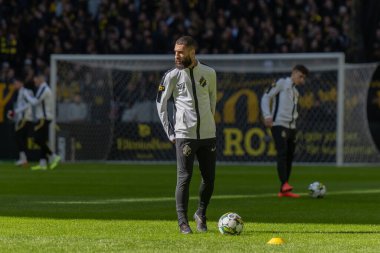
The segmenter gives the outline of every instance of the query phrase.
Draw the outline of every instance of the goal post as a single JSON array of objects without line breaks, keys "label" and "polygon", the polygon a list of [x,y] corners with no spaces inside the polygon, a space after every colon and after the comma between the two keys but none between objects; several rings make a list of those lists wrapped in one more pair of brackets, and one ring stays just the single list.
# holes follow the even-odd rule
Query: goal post
[{"label": "goal post", "polygon": [[344,156],[344,99],[345,76],[345,55],[343,54],[339,54],[338,57],[338,70],[337,91],[338,89],[337,96],[337,129],[336,134],[336,163],[338,166],[342,166],[344,161],[343,154]]},{"label": "goal post", "polygon": [[[270,132],[262,123],[259,102],[264,91],[275,79],[289,75],[292,67],[296,64],[303,64],[309,68],[311,72],[306,85],[300,88],[299,113],[296,156],[294,161],[302,163],[333,163],[340,165],[351,163],[380,163],[380,156],[369,131],[365,110],[365,100],[371,78],[378,64],[356,65],[346,64],[344,53],[313,53],[311,54],[268,54],[246,55],[197,55],[198,59],[216,69],[218,80],[218,91],[216,119],[217,127],[218,162],[237,163],[265,163],[275,161],[276,152]],[[157,88],[163,74],[174,65],[174,56],[168,55],[52,55],[50,82],[56,98],[56,110],[57,114],[50,141],[67,160],[175,161],[174,147],[169,143],[158,119],[155,104],[155,99]],[[354,122],[352,116],[355,112],[359,115]]]},{"label": "goal post", "polygon": [[[53,112],[56,112],[57,110],[56,106],[57,102],[57,62],[54,57],[55,57],[54,54],[51,58],[50,69],[50,77],[49,77],[51,92],[52,90],[53,99],[54,103],[53,104]],[[54,153],[55,151],[56,153],[56,127],[57,123],[56,119],[57,113],[54,113],[53,116],[52,121],[49,127],[49,145]]]}]

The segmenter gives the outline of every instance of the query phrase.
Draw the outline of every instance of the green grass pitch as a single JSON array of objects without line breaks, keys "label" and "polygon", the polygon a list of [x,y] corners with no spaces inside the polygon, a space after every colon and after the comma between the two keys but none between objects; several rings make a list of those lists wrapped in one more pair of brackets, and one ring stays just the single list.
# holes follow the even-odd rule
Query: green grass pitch
[{"label": "green grass pitch", "polygon": [[[208,211],[208,220],[209,232],[204,234],[181,235],[178,231],[176,220],[174,193],[176,178],[176,165],[133,165],[98,163],[63,164],[54,171],[32,171],[15,167],[9,163],[1,163],[0,168],[0,252],[380,252],[380,167],[348,167],[340,168],[324,166],[295,166],[291,182],[296,191],[304,195],[299,199],[278,199],[276,195],[279,185],[274,166],[217,166],[216,187]],[[245,223],[244,232],[239,236],[222,236],[217,229],[217,219],[229,210],[241,215]],[[200,179],[199,170],[195,166],[191,188],[189,208],[189,217],[196,211],[198,188]],[[327,196],[323,199],[313,199],[307,196],[307,186],[314,181],[322,181],[327,187]],[[286,242],[282,245],[269,245],[265,243],[273,237],[282,237]],[[195,224],[192,220],[190,224],[195,231]]]}]

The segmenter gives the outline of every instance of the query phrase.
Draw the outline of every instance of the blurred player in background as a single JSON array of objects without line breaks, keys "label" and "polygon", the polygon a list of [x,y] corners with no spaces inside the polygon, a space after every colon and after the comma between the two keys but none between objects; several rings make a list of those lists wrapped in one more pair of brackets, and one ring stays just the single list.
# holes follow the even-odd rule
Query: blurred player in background
[{"label": "blurred player in background", "polygon": [[296,65],[292,70],[290,77],[279,79],[266,91],[261,100],[261,108],[264,119],[265,126],[271,128],[272,135],[274,139],[277,152],[277,167],[278,173],[281,183],[280,191],[278,194],[279,197],[288,197],[297,198],[301,196],[292,192],[293,188],[288,182],[291,174],[293,157],[296,145],[296,121],[298,117],[298,112],[297,108],[299,93],[296,87],[305,83],[305,80],[309,73],[309,71],[304,65]]},{"label": "blurred player in background", "polygon": [[[193,217],[197,224],[197,231],[202,232],[207,231],[206,218],[206,210],[212,195],[214,187],[216,156],[216,127],[214,118],[216,103],[216,75],[215,70],[201,63],[195,58],[196,42],[189,36],[183,36],[177,40],[174,48],[176,68],[169,70],[162,79],[157,96],[157,108],[159,116],[169,140],[176,144],[177,168],[176,207],[177,211],[179,228],[181,233],[186,234],[192,233],[187,216],[189,196],[189,188],[192,175],[195,156],[196,155],[199,163],[202,179],[199,191],[200,199],[198,208]],[[167,104],[169,99],[173,99],[175,108],[174,117],[174,127],[169,120]]]},{"label": "blurred player in background", "polygon": [[34,83],[37,89],[35,97],[25,92],[25,97],[31,105],[35,106],[35,110],[36,116],[37,121],[34,126],[34,137],[36,144],[38,144],[41,150],[40,156],[40,160],[39,164],[31,168],[33,170],[46,170],[47,168],[54,169],[57,167],[61,159],[60,157],[52,152],[48,145],[49,135],[49,126],[53,118],[54,114],[53,108],[54,104],[53,95],[50,88],[46,82],[45,77],[41,74],[34,76]]},{"label": "blurred player in background", "polygon": [[15,165],[19,166],[28,166],[28,161],[26,152],[27,150],[27,139],[30,133],[33,121],[32,109],[25,96],[25,94],[33,95],[33,92],[30,90],[25,88],[23,81],[19,77],[15,77],[13,80],[14,89],[18,91],[17,99],[15,105],[14,110],[8,111],[7,115],[9,119],[14,119],[15,123],[15,136],[16,140],[17,148],[19,152],[19,158]]}]

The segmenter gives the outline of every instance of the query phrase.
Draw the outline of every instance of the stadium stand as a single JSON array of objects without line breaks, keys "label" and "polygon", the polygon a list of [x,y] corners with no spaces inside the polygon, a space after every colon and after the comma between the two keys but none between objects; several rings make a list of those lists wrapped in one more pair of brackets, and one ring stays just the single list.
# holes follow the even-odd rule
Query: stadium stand
[{"label": "stadium stand", "polygon": [[[184,34],[191,34],[199,43],[199,52],[204,54],[227,53],[276,53],[299,52],[327,52],[346,51],[350,42],[348,34],[352,5],[352,1],[335,1],[295,0],[291,1],[279,0],[211,0],[203,1],[195,0],[185,1],[177,0],[173,1],[123,0],[118,1],[104,0],[80,0],[30,1],[22,0],[4,1],[0,0],[0,57],[2,65],[1,78],[5,82],[13,72],[8,72],[13,68],[27,73],[31,71],[48,72],[50,54],[160,54],[171,53],[174,40]],[[373,47],[378,48],[378,38]]]}]

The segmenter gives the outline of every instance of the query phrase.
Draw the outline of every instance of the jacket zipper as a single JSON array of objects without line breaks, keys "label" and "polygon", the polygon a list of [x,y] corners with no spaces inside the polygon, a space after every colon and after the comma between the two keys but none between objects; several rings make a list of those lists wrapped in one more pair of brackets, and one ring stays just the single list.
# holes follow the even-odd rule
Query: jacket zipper
[{"label": "jacket zipper", "polygon": [[190,69],[190,74],[192,85],[194,100],[196,113],[197,115],[197,127],[196,129],[197,139],[200,139],[200,117],[198,101],[196,90],[196,87],[194,77],[193,68]]},{"label": "jacket zipper", "polygon": [[294,87],[292,87],[293,102],[292,117],[292,119],[289,124],[289,128],[291,128],[291,125],[294,120],[294,113],[296,105],[295,100],[295,96]]}]

